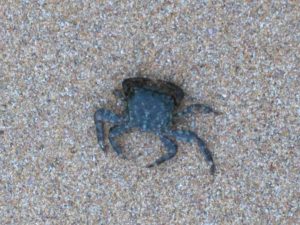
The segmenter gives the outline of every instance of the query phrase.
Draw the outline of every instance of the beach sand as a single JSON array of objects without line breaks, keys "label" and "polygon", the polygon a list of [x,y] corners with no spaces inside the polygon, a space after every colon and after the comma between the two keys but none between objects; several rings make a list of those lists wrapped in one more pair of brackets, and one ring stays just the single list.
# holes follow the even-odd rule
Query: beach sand
[{"label": "beach sand", "polygon": [[[1,2],[0,12],[0,224],[230,224],[299,224],[300,142],[300,80],[299,76],[300,40],[300,5],[297,1],[252,3],[246,0],[244,4],[227,1],[223,4],[191,1],[67,1],[50,0]],[[123,79],[138,75],[146,77],[171,81],[180,86],[187,93],[181,107],[197,102],[209,104],[224,114],[218,116],[196,113],[177,122],[175,127],[193,130],[206,141],[214,156],[217,169],[215,176],[210,175],[208,166],[195,143],[178,142],[178,154],[171,160],[157,167],[149,169],[144,167],[161,155],[164,149],[158,137],[150,133],[142,133],[137,130],[119,137],[118,141],[124,150],[127,160],[117,156],[109,145],[106,152],[101,151],[97,143],[93,115],[98,108],[106,108],[120,114],[124,109],[124,103],[113,95],[113,89],[120,89]]]}]

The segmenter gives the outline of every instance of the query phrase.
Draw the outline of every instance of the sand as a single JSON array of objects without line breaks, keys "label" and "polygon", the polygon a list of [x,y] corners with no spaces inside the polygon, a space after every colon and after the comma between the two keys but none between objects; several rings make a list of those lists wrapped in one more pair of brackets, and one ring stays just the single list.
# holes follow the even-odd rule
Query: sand
[{"label": "sand", "polygon": [[[21,1],[4,1],[0,7],[0,224],[231,224],[299,224],[300,142],[300,78],[299,74],[300,42],[300,5],[297,1],[273,2],[266,1],[238,3],[231,1],[216,3],[189,1],[113,1],[74,1],[44,0],[34,1],[25,0]],[[112,94],[114,89],[120,89],[122,80],[139,74],[144,77],[167,80],[181,86],[186,93],[182,107],[198,102],[209,104],[224,114],[217,116],[198,113],[176,122],[175,127],[193,130],[206,141],[213,154],[217,167],[215,176],[210,175],[208,166],[195,143],[178,142],[178,154],[171,160],[153,169],[144,168],[164,151],[162,143],[155,135],[136,130],[120,137],[118,141],[124,150],[127,160],[117,157],[110,146],[105,153],[100,150],[96,140],[93,115],[97,108],[106,108],[120,114],[124,108],[124,103]]]}]

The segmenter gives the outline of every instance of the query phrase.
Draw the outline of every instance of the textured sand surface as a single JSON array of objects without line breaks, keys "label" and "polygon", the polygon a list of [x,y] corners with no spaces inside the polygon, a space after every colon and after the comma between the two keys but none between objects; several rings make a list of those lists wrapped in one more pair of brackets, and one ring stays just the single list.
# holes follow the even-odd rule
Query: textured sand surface
[{"label": "textured sand surface", "polygon": [[[299,224],[300,142],[300,64],[300,5],[298,1],[275,1],[235,3],[227,0],[225,4],[197,1],[112,1],[64,1],[56,0],[20,1],[6,0],[0,4],[0,224],[221,224]],[[179,121],[176,127],[189,128],[205,139],[214,155],[217,166],[217,172],[214,178],[209,173],[209,168],[194,143],[178,142],[178,153],[175,158],[158,167],[148,169],[143,166],[151,162],[163,152],[163,147],[158,137],[151,134],[135,131],[118,138],[129,160],[118,158],[110,147],[106,153],[100,151],[96,140],[93,114],[97,108],[104,107],[120,113],[125,105],[111,93],[116,88],[120,88],[122,79],[133,76],[140,71],[144,76],[168,80],[180,85],[186,91],[185,105],[197,102],[208,103],[224,114],[218,116],[197,114]]]}]

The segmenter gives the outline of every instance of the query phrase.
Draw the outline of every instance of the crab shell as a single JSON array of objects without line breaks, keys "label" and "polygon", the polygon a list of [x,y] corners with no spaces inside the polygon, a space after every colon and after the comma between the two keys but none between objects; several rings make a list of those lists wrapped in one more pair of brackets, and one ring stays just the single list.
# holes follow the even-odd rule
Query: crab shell
[{"label": "crab shell", "polygon": [[138,77],[136,78],[131,78],[125,79],[122,83],[123,90],[126,97],[130,97],[134,92],[135,87],[136,88],[142,88],[155,91],[159,93],[167,95],[172,97],[176,106],[179,106],[184,96],[184,93],[182,89],[178,86],[170,82],[165,81],[161,80],[157,80],[154,82],[153,80],[146,78],[142,78]]}]

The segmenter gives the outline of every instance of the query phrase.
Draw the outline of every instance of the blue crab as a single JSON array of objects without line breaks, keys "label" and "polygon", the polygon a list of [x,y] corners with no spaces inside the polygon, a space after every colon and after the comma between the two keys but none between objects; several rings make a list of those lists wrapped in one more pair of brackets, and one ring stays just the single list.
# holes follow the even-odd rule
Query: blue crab
[{"label": "blue crab", "polygon": [[177,146],[174,140],[183,141],[196,141],[200,151],[204,156],[206,160],[210,165],[210,171],[213,175],[215,171],[215,165],[213,159],[212,154],[203,140],[195,133],[189,130],[175,130],[171,128],[175,117],[187,115],[195,111],[199,111],[203,113],[213,113],[217,115],[220,114],[210,106],[203,104],[195,104],[191,105],[179,112],[177,110],[184,96],[182,89],[173,83],[160,80],[153,80],[146,78],[137,77],[125,79],[122,83],[123,91],[117,92],[119,97],[122,97],[127,102],[125,113],[118,115],[111,111],[103,108],[97,110],[94,115],[97,138],[101,149],[105,150],[104,131],[104,122],[109,122],[115,125],[110,128],[108,138],[113,149],[118,155],[122,155],[122,150],[115,139],[124,133],[128,132],[133,128],[137,128],[144,132],[152,132],[159,136],[166,149],[166,153],[164,154],[154,162],[146,167],[153,167],[173,158],[177,152]]}]

